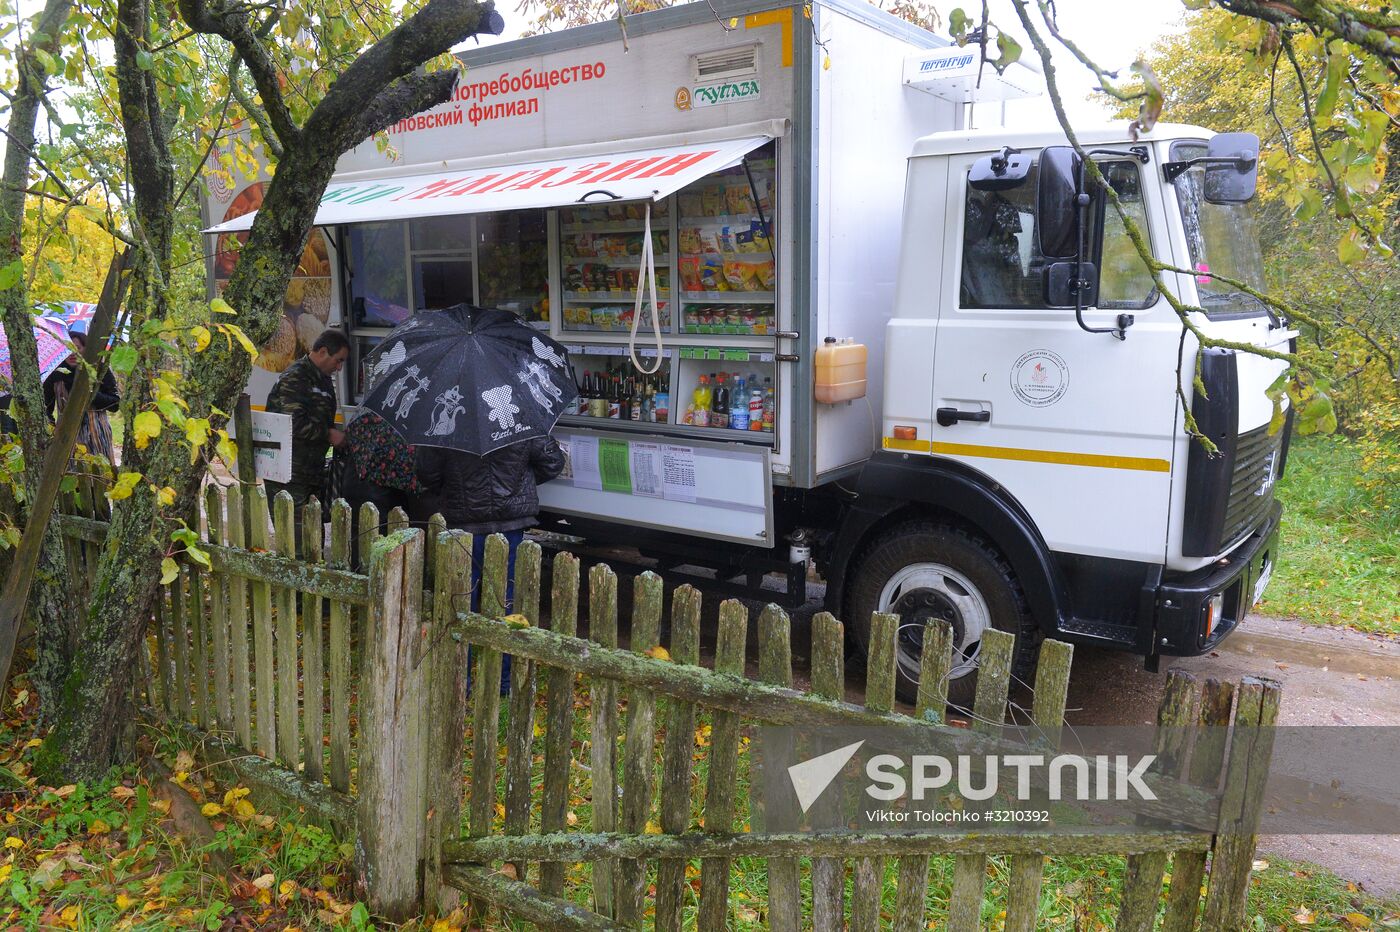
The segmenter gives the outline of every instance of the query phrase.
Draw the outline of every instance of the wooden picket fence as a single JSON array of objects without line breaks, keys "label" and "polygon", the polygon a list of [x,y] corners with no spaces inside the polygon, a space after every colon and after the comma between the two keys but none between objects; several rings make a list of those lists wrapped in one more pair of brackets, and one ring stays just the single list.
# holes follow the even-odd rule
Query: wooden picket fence
[{"label": "wooden picket fence", "polygon": [[[358,878],[374,912],[392,920],[466,905],[488,929],[509,918],[547,928],[728,928],[734,859],[763,859],[768,899],[762,915],[770,929],[924,929],[934,917],[956,931],[979,928],[991,854],[1010,857],[1005,928],[1035,929],[1046,858],[1112,854],[1126,858],[1119,929],[1241,929],[1269,744],[1279,702],[1278,685],[1248,678],[1237,686],[1172,674],[1159,716],[1159,771],[1148,776],[1158,802],[1138,804],[1143,829],[1134,833],[1036,833],[769,832],[737,792],[741,771],[756,780],[746,736],[753,725],[917,725],[971,754],[1011,749],[996,733],[1007,712],[1013,640],[997,631],[985,636],[971,730],[943,724],[952,637],[946,626],[927,628],[918,703],[911,716],[895,709],[895,615],[875,615],[862,705],[847,702],[843,624],[824,612],[813,620],[810,689],[794,689],[789,617],[771,604],[757,617],[757,679],[747,677],[749,611],[734,599],[721,604],[712,668],[700,666],[701,595],[688,584],[672,591],[668,638],[662,650],[663,582],[650,572],[634,578],[629,643],[619,647],[618,578],[601,563],[588,569],[587,638],[580,636],[580,563],[571,553],[555,554],[547,586],[541,549],[528,541],[517,552],[512,613],[506,613],[506,543],[499,535],[487,541],[478,613],[469,612],[471,537],[434,523],[424,533],[396,511],[383,538],[372,505],[360,512],[361,540],[351,542],[349,506],[332,505],[329,555],[323,553],[318,507],[309,506],[298,558],[290,499],[278,497],[270,518],[263,491],[207,489],[204,524],[211,568],[188,563],[164,592],[152,630],[152,670],[142,689],[159,716],[197,733],[208,757],[355,836]],[[1062,725],[1072,650],[1068,644],[1043,644],[1031,715],[1049,737]],[[92,498],[76,498],[63,520],[77,570],[105,529]],[[1216,831],[1166,831],[1150,827],[1224,787]],[[934,916],[927,903],[930,858],[955,860],[947,916]],[[508,698],[498,695],[504,653],[512,656]],[[708,723],[708,743],[697,761],[696,732]],[[1218,726],[1193,734],[1192,725],[1235,726],[1227,745]],[[352,542],[368,572],[349,570]]]}]

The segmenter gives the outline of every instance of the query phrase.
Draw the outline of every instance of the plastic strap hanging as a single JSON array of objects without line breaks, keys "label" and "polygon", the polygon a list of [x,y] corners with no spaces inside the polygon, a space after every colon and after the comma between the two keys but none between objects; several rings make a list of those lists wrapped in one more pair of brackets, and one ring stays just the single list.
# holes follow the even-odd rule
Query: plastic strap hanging
[{"label": "plastic strap hanging", "polygon": [[[663,360],[663,347],[658,304],[654,253],[651,222],[651,200],[647,199],[645,206],[644,236],[641,253],[641,264],[628,345],[629,356],[634,367],[645,375],[655,374],[661,367]],[[656,363],[650,369],[643,365],[636,352],[636,340],[644,303],[644,287],[650,290],[650,313],[656,348]]]}]

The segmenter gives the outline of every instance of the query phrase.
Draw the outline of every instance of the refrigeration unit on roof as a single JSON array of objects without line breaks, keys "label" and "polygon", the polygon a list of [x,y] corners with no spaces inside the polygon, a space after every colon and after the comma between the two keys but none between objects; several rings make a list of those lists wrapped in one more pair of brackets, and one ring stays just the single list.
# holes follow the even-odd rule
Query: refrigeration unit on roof
[{"label": "refrigeration unit on roof", "polygon": [[1042,92],[1042,81],[1038,70],[1021,62],[1014,62],[1000,75],[992,65],[981,63],[979,46],[969,45],[964,47],[952,46],[922,52],[906,57],[904,67],[904,84],[949,101],[960,103],[999,101],[1039,96]]}]

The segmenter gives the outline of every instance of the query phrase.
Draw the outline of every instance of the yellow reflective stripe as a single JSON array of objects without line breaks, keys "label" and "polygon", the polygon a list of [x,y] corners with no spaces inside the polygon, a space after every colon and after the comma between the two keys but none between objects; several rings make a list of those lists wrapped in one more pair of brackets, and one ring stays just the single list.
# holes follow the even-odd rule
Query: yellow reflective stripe
[{"label": "yellow reflective stripe", "polygon": [[780,42],[780,65],[785,68],[793,67],[793,14],[791,6],[778,9],[746,16],[744,23],[746,29],[776,24],[781,27]]},{"label": "yellow reflective stripe", "polygon": [[903,440],[887,437],[882,440],[885,449],[925,452],[954,456],[961,456],[1068,465],[1156,472],[1170,472],[1170,462],[1164,459],[1014,448],[916,440]]}]

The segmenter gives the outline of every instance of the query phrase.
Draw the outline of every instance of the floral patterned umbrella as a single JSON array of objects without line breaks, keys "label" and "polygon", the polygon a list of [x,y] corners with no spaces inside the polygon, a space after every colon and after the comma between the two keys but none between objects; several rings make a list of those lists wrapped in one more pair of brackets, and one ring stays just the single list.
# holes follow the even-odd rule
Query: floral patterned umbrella
[{"label": "floral patterned umbrella", "polygon": [[[51,319],[37,318],[32,329],[38,346],[38,359],[41,379],[45,379],[54,371],[59,368],[72,352],[69,343],[69,335],[62,323]],[[0,325],[0,391],[4,390],[14,379],[9,341]]]}]

